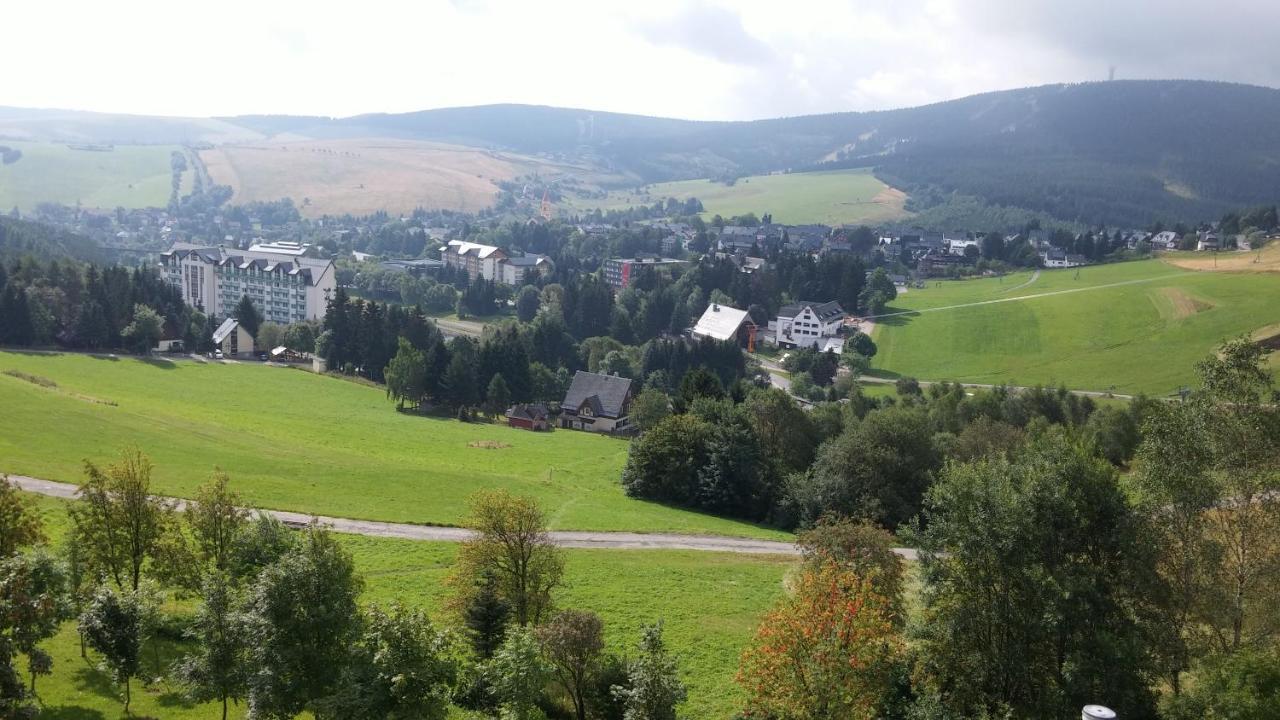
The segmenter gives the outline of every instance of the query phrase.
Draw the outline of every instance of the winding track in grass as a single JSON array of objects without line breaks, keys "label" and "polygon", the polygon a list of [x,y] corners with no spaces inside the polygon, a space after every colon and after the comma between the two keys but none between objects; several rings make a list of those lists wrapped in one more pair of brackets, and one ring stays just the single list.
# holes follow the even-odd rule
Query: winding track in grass
[{"label": "winding track in grass", "polygon": [[[654,533],[554,531],[549,533],[555,543],[563,547],[626,550],[687,550],[749,554],[795,555],[800,552],[794,544],[777,541],[698,535],[685,535]],[[269,510],[264,512],[286,523],[308,523],[313,519],[337,532],[370,536],[432,541],[462,542],[470,538],[473,532],[464,528],[370,521],[308,515],[294,512]],[[22,476],[10,475],[9,480],[22,490],[48,496],[69,499],[76,497],[77,485]],[[916,560],[916,550],[898,547],[895,552],[909,560]],[[182,501],[176,498],[180,508]]]}]

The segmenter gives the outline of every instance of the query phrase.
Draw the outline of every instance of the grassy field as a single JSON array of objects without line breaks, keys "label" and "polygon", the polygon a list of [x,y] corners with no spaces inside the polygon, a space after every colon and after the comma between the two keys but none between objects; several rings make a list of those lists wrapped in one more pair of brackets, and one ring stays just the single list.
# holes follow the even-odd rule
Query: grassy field
[{"label": "grassy field", "polygon": [[235,203],[291,198],[305,216],[350,213],[360,215],[381,211],[408,213],[419,207],[473,212],[492,206],[499,191],[498,182],[536,173],[549,178],[567,174],[590,178],[593,170],[510,153],[438,143],[375,138],[224,145],[200,152],[213,181],[233,187]]},{"label": "grassy field", "polygon": [[[7,211],[15,206],[30,212],[38,202],[46,201],[74,205],[78,202],[88,208],[114,208],[163,207],[168,203],[171,189],[170,154],[179,146],[167,145],[141,146],[118,145],[109,151],[72,150],[68,145],[1,140],[0,144],[22,150],[20,161],[8,165],[0,164],[0,207]],[[189,182],[189,172],[184,174],[184,182]]]},{"label": "grassy field", "polygon": [[771,213],[775,222],[792,224],[813,223],[837,224],[884,221],[904,216],[905,195],[877,180],[868,169],[848,170],[743,177],[731,186],[706,180],[679,181],[651,185],[638,190],[612,192],[605,200],[583,199],[576,202],[582,211],[599,207],[605,210],[652,204],[670,197],[682,199],[696,197],[704,204],[706,218],[718,214],[726,218],[749,213],[760,215]]},{"label": "grassy field", "polygon": [[[566,586],[556,595],[560,606],[594,610],[604,618],[609,649],[633,654],[640,626],[663,618],[668,644],[679,657],[690,699],[683,709],[685,718],[728,718],[741,706],[741,695],[733,680],[742,648],[748,643],[760,617],[782,592],[782,581],[793,561],[789,559],[692,552],[567,550]],[[438,624],[446,621],[440,610],[446,594],[442,584],[456,555],[456,545],[339,535],[356,559],[357,569],[366,577],[366,602],[398,601],[429,608]],[[75,627],[70,622],[46,647],[55,658],[54,675],[39,680],[40,694],[46,706],[42,717],[63,720],[103,720],[122,716],[117,688],[93,661],[81,659]],[[217,717],[215,705],[190,705],[175,688],[161,681],[143,690],[134,684],[134,715],[180,720]],[[48,533],[56,544],[65,527],[65,502],[48,498],[38,498]],[[155,677],[183,650],[178,643],[160,643],[159,666],[148,649],[145,670]],[[189,603],[169,605],[169,611],[190,612]]]},{"label": "grassy field", "polygon": [[1210,270],[1240,272],[1280,272],[1280,243],[1273,243],[1255,251],[1226,251],[1218,253],[1194,252],[1182,251],[1165,253],[1160,257],[1170,263],[1191,270]]},{"label": "grassy field", "polygon": [[873,365],[884,372],[933,380],[954,380],[979,383],[1064,384],[1071,388],[1164,395],[1194,380],[1193,366],[1223,340],[1280,322],[1280,276],[1262,273],[1194,272],[1157,260],[1042,271],[1038,277],[1027,271],[999,278],[934,282],[899,296],[886,312],[930,310],[878,320],[874,334],[879,350]]},{"label": "grassy field", "polygon": [[[539,499],[556,529],[660,531],[784,538],[778,531],[627,498],[618,483],[627,450],[626,441],[575,431],[536,433],[491,424],[469,424],[397,413],[381,389],[298,370],[258,365],[111,359],[79,355],[0,353],[0,471],[72,482],[82,479],[83,460],[108,461],[127,445],[135,444],[153,459],[156,490],[178,496],[189,495],[217,466],[229,472],[251,505],[336,516],[429,524],[457,524],[465,517],[467,496],[480,489],[502,488]],[[54,390],[3,373],[10,369],[56,381]]]}]

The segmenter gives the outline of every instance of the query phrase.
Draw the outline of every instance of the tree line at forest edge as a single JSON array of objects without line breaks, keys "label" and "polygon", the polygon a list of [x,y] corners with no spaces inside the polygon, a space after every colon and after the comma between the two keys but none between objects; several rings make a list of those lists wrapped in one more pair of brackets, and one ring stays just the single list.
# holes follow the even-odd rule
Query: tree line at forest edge
[{"label": "tree line at forest edge", "polygon": [[[974,432],[927,483],[919,513],[898,527],[920,550],[920,586],[912,603],[893,537],[873,522],[882,507],[874,500],[822,516],[799,536],[803,562],[742,653],[737,679],[745,697],[741,717],[770,720],[1024,718],[1069,717],[1087,702],[1105,702],[1126,718],[1273,718],[1280,679],[1280,601],[1280,408],[1259,348],[1241,339],[1197,366],[1204,386],[1182,402],[1147,404],[1130,472],[1122,474],[1068,425],[1035,420],[1020,432]],[[70,531],[55,554],[47,545],[30,501],[5,481],[0,493],[0,699],[11,717],[34,717],[35,678],[55,670],[40,645],[74,616],[85,651],[118,681],[127,704],[133,680],[166,676],[199,702],[245,702],[249,718],[289,718],[305,710],[320,718],[444,717],[451,703],[505,718],[673,719],[685,692],[658,625],[646,629],[634,657],[606,654],[599,616],[554,605],[566,568],[536,503],[498,491],[477,494],[467,524],[478,534],[463,546],[449,577],[444,626],[414,607],[360,604],[361,578],[343,545],[317,524],[295,533],[266,515],[245,512],[224,474],[216,473],[182,514],[149,492],[150,463],[134,450],[109,467],[86,464],[86,481],[70,506]],[[164,593],[190,593],[200,601],[193,615],[166,615],[157,609]],[[154,649],[161,639],[179,640],[180,657],[163,668]]]}]

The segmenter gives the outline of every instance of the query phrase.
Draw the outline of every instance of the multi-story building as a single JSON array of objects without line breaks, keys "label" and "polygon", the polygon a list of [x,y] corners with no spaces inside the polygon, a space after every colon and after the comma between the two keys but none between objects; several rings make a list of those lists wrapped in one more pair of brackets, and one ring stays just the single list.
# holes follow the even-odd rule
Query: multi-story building
[{"label": "multi-story building", "polygon": [[630,286],[639,270],[643,268],[651,268],[655,269],[676,267],[686,264],[687,261],[650,255],[638,255],[632,258],[622,258],[606,259],[603,264],[604,278],[609,285],[617,289],[625,288]]},{"label": "multi-story building", "polygon": [[448,244],[440,249],[441,259],[445,266],[463,270],[472,282],[478,277],[497,283],[515,286],[525,285],[530,271],[548,269],[552,263],[546,256],[531,254],[513,257],[499,247],[451,239]]},{"label": "multi-story building", "polygon": [[518,257],[508,258],[499,263],[499,273],[500,281],[504,284],[519,287],[529,283],[532,279],[530,276],[532,272],[540,272],[551,269],[551,259],[541,255],[531,254]]},{"label": "multi-story building", "polygon": [[491,281],[499,281],[499,262],[508,258],[507,253],[498,247],[458,240],[450,240],[446,246],[440,248],[441,258],[447,267],[464,270],[472,282],[478,277]]},{"label": "multi-story building", "polygon": [[841,332],[846,314],[839,304],[833,301],[823,303],[800,301],[781,308],[773,325],[777,344],[786,347],[823,347],[827,339],[837,337]]},{"label": "multi-story building", "polygon": [[160,268],[163,279],[180,290],[186,303],[208,314],[220,317],[228,317],[242,297],[248,296],[262,313],[266,321],[284,324],[323,318],[328,298],[336,288],[336,273],[332,260],[307,257],[309,248],[292,243],[253,246],[247,250],[177,243],[161,255]]}]

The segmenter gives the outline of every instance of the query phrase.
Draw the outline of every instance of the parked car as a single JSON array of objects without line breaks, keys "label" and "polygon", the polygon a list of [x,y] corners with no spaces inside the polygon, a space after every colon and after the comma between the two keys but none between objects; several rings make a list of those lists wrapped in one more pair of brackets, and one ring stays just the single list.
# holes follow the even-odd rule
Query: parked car
[{"label": "parked car", "polygon": [[214,358],[219,360],[223,359],[223,352],[220,350],[216,350],[214,353]]}]

